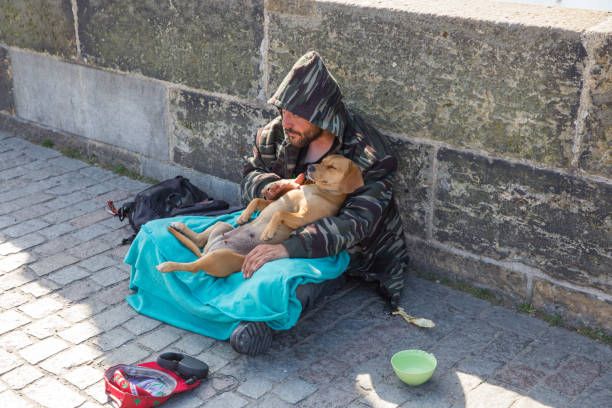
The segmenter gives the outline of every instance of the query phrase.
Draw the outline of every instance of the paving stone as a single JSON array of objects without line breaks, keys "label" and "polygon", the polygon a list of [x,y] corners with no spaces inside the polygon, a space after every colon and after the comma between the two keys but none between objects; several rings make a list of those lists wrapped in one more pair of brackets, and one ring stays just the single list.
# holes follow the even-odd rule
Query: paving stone
[{"label": "paving stone", "polygon": [[32,340],[22,331],[18,330],[14,330],[0,337],[0,348],[12,353],[13,352],[29,345],[32,344]]},{"label": "paving stone", "polygon": [[44,375],[41,371],[34,367],[29,365],[23,365],[7,373],[2,376],[2,380],[8,384],[10,388],[14,390],[18,390],[26,386],[31,383],[40,378]]},{"label": "paving stone", "polygon": [[349,391],[344,387],[333,384],[314,393],[300,403],[300,408],[315,408],[327,406],[341,406],[348,405],[357,396],[355,391]]},{"label": "paving stone", "polygon": [[316,392],[318,388],[314,385],[296,378],[294,378],[280,384],[273,388],[272,392],[279,396],[283,400],[294,405]]},{"label": "paving stone", "polygon": [[[559,392],[550,388],[543,384],[537,384],[530,390],[527,396],[538,403],[540,403],[547,407],[563,407],[567,406],[570,400],[570,397],[559,393]],[[522,401],[522,404],[527,404],[531,401],[525,400],[527,401]]]},{"label": "paving stone", "polygon": [[596,362],[580,356],[574,356],[562,364],[557,371],[546,378],[544,382],[545,385],[565,395],[573,396],[577,395],[589,386],[594,379],[599,375],[601,368],[600,364]]},{"label": "paving stone", "polygon": [[3,405],[7,407],[14,408],[34,408],[34,405],[24,399],[13,392],[13,391],[8,390],[0,393],[0,401],[2,401]]},{"label": "paving stone", "polygon": [[124,303],[118,306],[116,306],[108,310],[93,316],[93,319],[98,327],[105,331],[107,331],[125,322],[134,316],[136,313],[130,306]]},{"label": "paving stone", "polygon": [[86,259],[80,262],[78,265],[83,267],[89,270],[94,272],[107,267],[114,266],[118,263],[108,256],[103,254],[97,255]]},{"label": "paving stone", "polygon": [[51,315],[30,324],[22,329],[28,334],[36,337],[39,339],[43,339],[53,335],[59,331],[69,326],[69,322],[68,322],[57,315]]},{"label": "paving stone", "polygon": [[[141,346],[135,343],[130,343],[121,346],[111,353],[105,356],[105,366],[111,366],[117,364],[133,364],[139,362],[150,354],[150,352],[146,350]],[[208,361],[204,360],[207,363],[208,365]]]},{"label": "paving stone", "polygon": [[612,361],[612,347],[607,346],[596,341],[573,332],[571,332],[564,328],[558,327],[551,327],[537,339],[544,344],[555,345],[573,354],[578,354],[589,359],[604,362],[608,362]]},{"label": "paving stone", "polygon": [[488,408],[492,407],[501,408],[506,408],[511,406],[521,395],[507,389],[503,387],[487,383],[483,383],[465,395],[465,402],[460,402],[453,406],[453,408],[466,407],[473,408]]},{"label": "paving stone", "polygon": [[129,278],[129,274],[127,274],[122,270],[118,268],[114,267],[110,267],[102,270],[93,274],[91,278],[100,285],[104,287],[109,286],[121,281]]},{"label": "paving stone", "polygon": [[348,364],[333,358],[325,358],[317,361],[307,368],[300,370],[300,376],[310,382],[319,384],[323,383],[327,384],[331,383],[334,378],[349,368]]},{"label": "paving stone", "polygon": [[[195,392],[184,392],[174,396],[164,403],[164,408],[200,408],[204,402],[197,396]],[[202,385],[196,388],[196,389],[202,386]]]},{"label": "paving stone", "polygon": [[232,347],[229,342],[223,341],[217,341],[206,351],[208,351],[218,355],[229,361],[234,360],[241,355],[235,351]]},{"label": "paving stone", "polygon": [[20,310],[30,316],[36,319],[39,319],[48,315],[58,310],[62,309],[64,305],[60,302],[49,297],[45,297],[35,301],[19,307]]},{"label": "paving stone", "polygon": [[106,288],[100,291],[94,298],[90,298],[108,305],[112,305],[123,304],[127,305],[125,302],[126,297],[133,293],[129,289],[129,284],[123,285],[118,285]]},{"label": "paving stone", "polygon": [[37,262],[31,265],[30,267],[38,276],[42,276],[50,273],[68,265],[78,262],[78,258],[72,256],[64,253],[60,253],[58,254],[43,258]]},{"label": "paving stone", "polygon": [[29,301],[29,297],[14,289],[13,291],[0,295],[0,307],[4,309],[10,309],[14,307],[19,306]]},{"label": "paving stone", "polygon": [[159,329],[140,337],[137,341],[141,344],[145,346],[150,348],[155,351],[158,351],[166,347],[180,338],[181,332],[177,328],[170,326],[164,326]]},{"label": "paving stone", "polygon": [[52,281],[43,278],[39,278],[35,281],[27,284],[20,287],[20,290],[26,293],[28,293],[38,298],[38,297],[43,296],[59,288],[61,286],[56,283]]},{"label": "paving stone", "polygon": [[576,398],[569,406],[569,408],[597,407],[609,407],[612,402],[612,391],[608,388],[600,388],[596,389],[590,389],[588,393],[585,393]]},{"label": "paving stone", "polygon": [[229,362],[228,360],[216,354],[210,352],[207,350],[195,357],[205,362],[209,367],[210,372],[213,373],[217,371],[228,364]]},{"label": "paving stone", "polygon": [[23,364],[23,361],[17,357],[17,356],[7,352],[4,350],[0,349],[0,374],[5,373]]},{"label": "paving stone", "polygon": [[89,166],[79,170],[79,173],[83,174],[88,177],[95,180],[102,181],[111,179],[117,177],[113,172],[101,168],[96,166]]},{"label": "paving stone", "polygon": [[91,322],[89,321],[83,321],[85,322],[78,323],[65,330],[58,332],[59,336],[68,341],[74,344],[78,344],[102,332],[100,328]]},{"label": "paving stone", "polygon": [[[246,381],[241,383],[237,390],[238,392],[247,396],[254,399],[257,399],[273,388],[273,383],[266,379],[258,376],[254,376]],[[288,389],[284,386],[282,391],[286,391]]]},{"label": "paving stone", "polygon": [[81,343],[79,346],[73,347],[45,360],[45,361],[38,365],[44,369],[58,375],[66,371],[66,370],[89,362],[100,356],[103,352],[96,348]]},{"label": "paving stone", "polygon": [[108,397],[105,392],[105,386],[103,380],[96,383],[85,390],[93,399],[102,404],[107,404]]},{"label": "paving stone", "polygon": [[223,394],[216,396],[204,404],[203,407],[206,408],[220,407],[229,408],[240,408],[248,404],[248,401],[242,398],[235,394],[231,393],[223,393]]},{"label": "paving stone", "polygon": [[107,243],[100,241],[96,240],[92,240],[84,243],[75,247],[69,249],[68,252],[69,254],[85,259],[106,251],[110,249],[111,245]]},{"label": "paving stone", "polygon": [[108,231],[108,228],[99,222],[114,216],[109,214],[103,209],[99,209],[75,218],[70,221],[72,224],[82,228],[90,226],[94,224],[101,226]]},{"label": "paving stone", "polygon": [[68,321],[74,323],[78,322],[86,318],[92,317],[94,315],[104,309],[107,305],[99,301],[96,301],[91,299],[87,299],[87,303],[83,303],[72,306],[59,312],[59,315],[66,319]]},{"label": "paving stone", "polygon": [[126,322],[123,326],[124,327],[133,333],[138,336],[151,330],[159,326],[161,322],[143,315],[138,315]]},{"label": "paving stone", "polygon": [[[16,223],[17,223],[17,219],[14,217],[10,215],[3,215],[5,216],[0,216],[0,229],[2,229],[8,226],[10,226]],[[5,205],[7,204],[3,204],[3,206]]]},{"label": "paving stone", "polygon": [[25,388],[24,392],[28,397],[42,405],[49,408],[73,408],[78,406],[85,401],[85,397],[82,396],[68,387],[53,379],[49,378],[43,378]]},{"label": "paving stone", "polygon": [[86,270],[80,267],[75,265],[70,266],[66,267],[59,270],[50,274],[48,278],[61,285],[66,285],[73,281],[81,279],[87,277],[90,273]]},{"label": "paving stone", "polygon": [[49,226],[49,223],[43,221],[38,219],[33,220],[29,220],[21,222],[17,225],[3,230],[3,234],[9,237],[14,238],[18,237],[37,231],[41,229]]},{"label": "paving stone", "polygon": [[10,310],[0,314],[0,334],[2,334],[24,325],[30,322],[29,318],[13,310]]},{"label": "paving stone", "polygon": [[19,354],[27,361],[32,364],[36,364],[41,361],[69,347],[67,343],[61,340],[54,338],[49,338],[31,345],[19,351]]},{"label": "paving stone", "polygon": [[86,388],[95,383],[104,377],[104,370],[102,370],[88,366],[83,366],[75,369],[62,377],[67,380],[71,383],[82,389]]},{"label": "paving stone", "polygon": [[[15,271],[15,270],[25,265],[36,261],[36,256],[29,252],[19,252],[19,253],[6,256],[1,259],[0,266],[0,272],[9,272],[14,271],[15,273],[19,273],[23,276],[24,275],[21,271]],[[3,289],[8,289],[19,285],[14,285],[10,286],[10,282],[7,282],[7,277],[10,275],[5,275],[0,283],[0,287]],[[28,279],[21,282],[19,284],[25,283],[35,278],[32,273],[28,278]]]},{"label": "paving stone", "polygon": [[482,350],[482,354],[493,360],[507,362],[515,357],[529,345],[532,341],[530,338],[524,337],[511,332],[502,331],[497,334],[494,340],[490,343]]},{"label": "paving stone", "polygon": [[80,281],[72,283],[65,287],[61,290],[57,292],[57,295],[61,297],[70,301],[75,302],[83,299],[88,297],[93,294],[100,292],[101,286],[89,279],[85,279]]},{"label": "paving stone", "polygon": [[36,233],[32,233],[12,240],[3,244],[0,244],[0,255],[7,255],[17,253],[23,250],[30,248],[39,244],[46,241],[46,238],[41,235]]},{"label": "paving stone", "polygon": [[106,233],[110,231],[109,228],[99,224],[94,224],[83,228],[78,231],[73,233],[72,236],[76,239],[84,242],[89,241]]},{"label": "paving stone", "polygon": [[493,377],[493,380],[507,384],[523,392],[528,390],[542,378],[546,375],[544,372],[536,370],[524,364],[512,362],[505,367]]},{"label": "paving stone", "polygon": [[467,358],[459,362],[457,366],[457,370],[475,375],[483,379],[487,379],[489,378],[502,367],[506,364],[506,363],[483,356],[477,355],[476,356]]},{"label": "paving stone", "polygon": [[[189,334],[180,339],[181,340],[173,345],[175,347],[179,350],[189,355],[196,355],[213,345],[216,342],[215,339],[198,334]],[[124,327],[129,323],[128,321]]]},{"label": "paving stone", "polygon": [[548,324],[544,321],[511,311],[502,307],[497,306],[490,309],[480,317],[491,324],[499,327],[503,329],[512,331],[520,335],[535,338],[537,337],[548,329]]},{"label": "paving stone", "polygon": [[115,328],[97,337],[93,342],[100,347],[104,351],[108,351],[114,349],[123,344],[129,341],[134,339],[134,335],[128,331],[122,328]]},{"label": "paving stone", "polygon": [[77,227],[69,223],[58,223],[60,224],[55,224],[40,230],[36,233],[43,235],[48,239],[54,239],[58,237],[68,233],[74,231]]}]

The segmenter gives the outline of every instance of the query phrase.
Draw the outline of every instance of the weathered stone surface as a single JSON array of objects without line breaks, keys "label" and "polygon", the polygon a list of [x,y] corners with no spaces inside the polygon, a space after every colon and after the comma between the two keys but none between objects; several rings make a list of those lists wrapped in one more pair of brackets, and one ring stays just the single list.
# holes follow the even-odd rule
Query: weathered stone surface
[{"label": "weathered stone surface", "polygon": [[207,90],[254,98],[258,94],[261,58],[260,49],[263,38],[263,0],[230,0],[155,2],[132,0],[117,2],[94,0],[78,0],[79,33],[83,55],[89,63],[134,72],[140,72],[144,75]]},{"label": "weathered stone surface", "polygon": [[592,104],[585,102],[590,109],[586,110],[585,126],[578,129],[583,132],[579,166],[590,173],[600,174],[607,177],[612,177],[612,149],[611,145],[612,137],[612,23],[607,23],[603,28],[607,33],[593,32],[587,33],[588,56],[591,63],[586,82],[591,96]]},{"label": "weathered stone surface", "polygon": [[172,131],[174,142],[172,148],[172,157],[173,161],[187,167],[235,182],[240,182],[244,156],[251,155],[257,129],[263,126],[277,114],[276,112],[225,100],[218,98],[181,90],[173,89],[171,93],[170,108],[172,120]]},{"label": "weathered stone surface", "polygon": [[429,191],[432,183],[431,176],[431,171],[433,159],[433,147],[414,143],[394,138],[388,138],[388,144],[398,161],[398,168],[396,172],[396,179],[394,185],[394,196],[403,224],[406,233],[424,238],[426,237],[426,227],[429,204]]},{"label": "weathered stone surface", "polygon": [[13,93],[12,86],[12,76],[10,66],[10,61],[8,53],[6,49],[0,46],[0,111],[4,110],[10,112],[14,111]]},{"label": "weathered stone surface", "polygon": [[489,151],[503,155],[524,158],[556,166],[569,166],[575,130],[574,123],[579,102],[581,78],[580,69],[586,54],[580,38],[580,31],[606,19],[606,13],[584,12],[571,19],[558,11],[546,9],[547,22],[542,22],[530,6],[504,5],[483,3],[474,8],[456,7],[451,3],[409,2],[405,4],[390,0],[381,2],[352,1],[350,7],[344,2],[316,2],[314,16],[296,17],[283,11],[270,13],[269,48],[270,83],[267,93],[272,93],[298,57],[310,49],[318,50],[345,93],[345,101],[382,129]]},{"label": "weathered stone surface", "polygon": [[467,257],[430,245],[423,241],[410,239],[408,242],[411,269],[420,274],[451,278],[454,281],[466,282],[490,290],[499,296],[517,301],[524,301],[527,296],[527,279],[525,275],[494,264]]},{"label": "weathered stone surface", "polygon": [[168,140],[166,120],[166,88],[159,83],[63,62],[50,58],[12,49],[10,54],[13,68],[13,83],[15,95],[17,115],[22,118],[71,133],[119,147],[148,156],[163,159],[168,157]]},{"label": "weathered stone surface", "polygon": [[609,279],[612,262],[607,249],[611,239],[609,226],[612,219],[612,186],[604,183],[586,181],[574,176],[569,176],[520,164],[514,164],[498,159],[489,159],[478,155],[441,148],[438,153],[438,165],[433,236],[439,241],[480,255],[535,266],[554,278],[609,291],[612,286]]},{"label": "weathered stone surface", "polygon": [[140,174],[142,157],[138,154],[104,143],[90,141],[88,144],[88,156],[97,160],[98,162],[114,166],[123,166],[129,170]]},{"label": "weathered stone surface", "polygon": [[612,316],[612,302],[599,299],[595,296],[580,292],[545,281],[539,280],[535,280],[534,285],[532,303],[536,308],[541,309],[549,313],[557,313],[562,316],[564,322],[577,326],[601,327],[609,333],[612,333],[612,321],[609,316]]},{"label": "weathered stone surface", "polygon": [[74,58],[77,52],[76,47],[74,23],[71,0],[8,0],[0,3],[0,41],[9,45],[32,49],[38,51]]}]

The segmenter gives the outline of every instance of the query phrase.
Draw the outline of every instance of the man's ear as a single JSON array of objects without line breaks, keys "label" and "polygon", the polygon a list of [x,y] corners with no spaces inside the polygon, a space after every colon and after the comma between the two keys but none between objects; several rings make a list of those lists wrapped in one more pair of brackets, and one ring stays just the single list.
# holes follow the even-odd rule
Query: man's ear
[{"label": "man's ear", "polygon": [[359,168],[355,163],[351,161],[348,169],[342,181],[341,190],[343,194],[349,194],[353,192],[364,185],[363,177]]}]

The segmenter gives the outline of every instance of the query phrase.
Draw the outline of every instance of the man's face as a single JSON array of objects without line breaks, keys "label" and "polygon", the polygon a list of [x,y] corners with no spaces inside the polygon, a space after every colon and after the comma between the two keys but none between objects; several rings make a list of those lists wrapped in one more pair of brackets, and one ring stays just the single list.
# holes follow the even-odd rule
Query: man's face
[{"label": "man's face", "polygon": [[322,129],[303,118],[292,113],[286,110],[282,110],[282,125],[291,145],[299,148],[303,148],[316,139],[322,134]]}]

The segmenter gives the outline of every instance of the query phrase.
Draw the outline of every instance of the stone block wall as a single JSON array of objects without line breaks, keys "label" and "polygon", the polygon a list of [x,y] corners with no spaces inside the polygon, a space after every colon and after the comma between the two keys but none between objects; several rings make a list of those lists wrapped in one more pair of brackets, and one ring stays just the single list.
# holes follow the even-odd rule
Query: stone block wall
[{"label": "stone block wall", "polygon": [[122,164],[149,177],[162,179],[183,173],[217,197],[236,203],[243,156],[249,155],[256,131],[278,113],[265,103],[296,59],[308,50],[318,50],[343,89],[347,106],[363,115],[387,135],[400,163],[394,192],[412,251],[412,271],[448,277],[490,289],[517,302],[530,302],[573,323],[600,326],[612,333],[612,100],[612,13],[483,1],[439,0],[424,2],[416,0],[211,0],[206,2],[133,0],[9,0],[0,5],[0,125],[33,137],[32,125],[44,128],[43,136],[112,164]]}]

